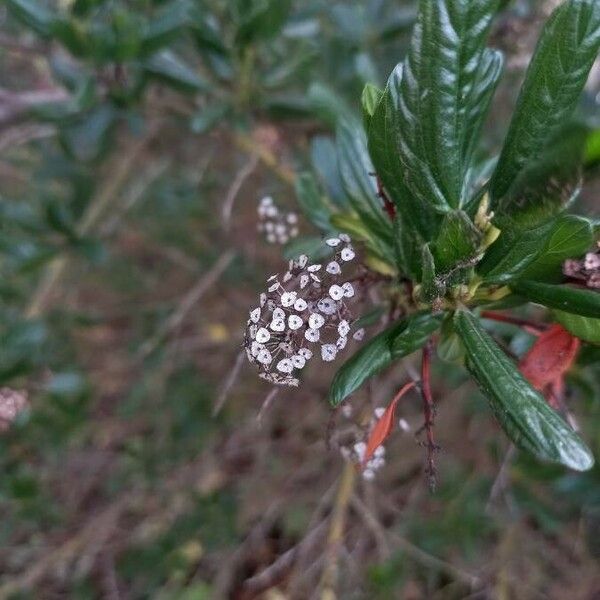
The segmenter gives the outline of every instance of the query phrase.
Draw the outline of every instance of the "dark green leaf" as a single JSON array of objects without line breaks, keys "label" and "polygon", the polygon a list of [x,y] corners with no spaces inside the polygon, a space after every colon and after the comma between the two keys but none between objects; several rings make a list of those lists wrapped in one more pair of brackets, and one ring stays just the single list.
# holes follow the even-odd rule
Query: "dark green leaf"
[{"label": "dark green leaf", "polygon": [[543,397],[525,380],[511,359],[507,357],[481,325],[478,319],[472,314],[461,309],[455,315],[455,327],[463,342],[467,355],[467,366],[487,398],[498,421],[510,439],[521,449],[531,453],[541,459],[559,463],[576,470],[584,471],[590,469],[594,462],[592,454],[581,439],[547,403]]},{"label": "dark green leaf", "polygon": [[422,248],[422,265],[421,269],[422,275],[421,282],[420,299],[427,303],[431,303],[440,298],[445,294],[445,286],[436,276],[436,268],[433,255],[430,249],[429,244],[425,244]]},{"label": "dark green leaf", "polygon": [[382,201],[378,196],[376,180],[373,174],[374,170],[366,148],[366,140],[361,128],[354,122],[345,122],[338,128],[337,137],[338,163],[343,184],[350,201],[351,205],[368,228],[385,243],[392,245],[392,224],[387,214],[384,210]]},{"label": "dark green leaf", "polygon": [[141,38],[141,51],[143,55],[149,55],[164,47],[175,39],[175,38],[190,21],[186,3],[176,1],[163,7],[160,13],[153,19],[148,24],[144,29]]},{"label": "dark green leaf", "polygon": [[357,352],[343,364],[334,378],[330,392],[330,402],[333,406],[337,406],[346,398],[355,391],[368,379],[395,361],[419,349],[439,327],[442,319],[441,315],[433,315],[429,313],[418,313],[393,325],[370,340]]},{"label": "dark green leaf", "polygon": [[554,309],[553,314],[554,318],[566,329],[575,336],[587,342],[600,344],[600,319],[585,317],[570,313]]},{"label": "dark green leaf", "polygon": [[332,212],[326,201],[320,192],[317,183],[311,173],[300,173],[296,179],[295,188],[297,200],[306,217],[319,229],[324,232],[328,232],[332,230],[330,219]]},{"label": "dark green leaf", "polygon": [[557,285],[531,281],[518,280],[509,284],[512,290],[532,302],[551,308],[586,317],[600,318],[600,292],[563,285]]},{"label": "dark green leaf", "polygon": [[246,6],[240,11],[241,17],[235,37],[236,44],[243,46],[257,40],[264,40],[273,36],[281,29],[287,18],[290,7],[290,0],[254,0],[249,10]]},{"label": "dark green leaf", "polygon": [[566,214],[553,222],[547,222],[533,229],[523,231],[515,227],[508,220],[502,227],[502,233],[499,238],[489,249],[479,267],[479,272],[484,276],[485,283],[504,283],[516,278],[525,276],[540,279],[554,279],[560,276],[563,261],[569,258],[581,255],[592,245],[593,239],[592,226],[590,220]]},{"label": "dark green leaf", "polygon": [[176,55],[168,49],[158,54],[153,56],[146,61],[144,65],[144,69],[147,74],[153,78],[163,82],[168,85],[184,92],[201,92],[210,90],[210,84],[202,78]]},{"label": "dark green leaf", "polygon": [[230,108],[224,101],[217,104],[212,104],[203,108],[195,115],[191,118],[190,126],[192,131],[197,134],[202,134],[206,133],[216,126],[229,112]]},{"label": "dark green leaf", "polygon": [[307,97],[309,104],[315,114],[331,127],[335,128],[340,121],[352,121],[354,115],[343,99],[330,88],[322,83],[314,83],[309,86]]},{"label": "dark green leaf", "polygon": [[323,136],[317,136],[311,140],[310,152],[313,169],[318,173],[319,177],[327,192],[327,195],[337,204],[346,207],[348,206],[348,200],[344,191],[339,171],[335,143],[331,138]]},{"label": "dark green leaf", "polygon": [[526,76],[497,167],[491,182],[492,201],[498,202],[508,191],[525,166],[545,149],[548,141],[569,118],[576,105],[600,46],[600,4],[595,0],[569,0],[556,9],[544,28]]},{"label": "dark green leaf", "polygon": [[497,0],[422,0],[408,55],[404,63],[404,71],[400,87],[398,138],[401,160],[405,168],[406,183],[416,197],[431,203],[442,211],[462,205],[466,200],[464,182],[481,123],[488,107],[501,65],[499,56],[485,49],[487,34],[497,6]]}]

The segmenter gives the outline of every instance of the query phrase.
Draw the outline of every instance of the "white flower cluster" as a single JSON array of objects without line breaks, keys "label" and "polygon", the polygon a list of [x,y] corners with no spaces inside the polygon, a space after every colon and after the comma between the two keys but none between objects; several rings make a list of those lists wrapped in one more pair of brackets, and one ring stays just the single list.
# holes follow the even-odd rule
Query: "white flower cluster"
[{"label": "white flower cluster", "polygon": [[263,234],[268,243],[285,245],[291,239],[297,237],[299,233],[298,224],[298,218],[297,214],[293,212],[283,213],[275,204],[272,197],[268,196],[262,198],[259,203],[257,211],[259,216],[258,231]]},{"label": "white flower cluster", "polygon": [[[364,461],[367,449],[367,445],[364,441],[360,441],[353,444],[341,446],[340,451],[343,457],[353,462],[362,467],[362,477],[366,480],[371,481],[376,477],[376,472],[382,468],[386,464],[385,455],[385,447],[381,445],[377,447],[369,460],[365,463]],[[385,409],[380,407],[375,409],[370,424],[369,430],[371,431],[379,419],[383,416]],[[345,416],[350,416],[350,411],[348,410]],[[350,405],[345,405],[344,408],[348,407]]]},{"label": "white flower cluster", "polygon": [[[327,264],[309,264],[307,255],[301,255],[296,261],[290,261],[288,270],[282,275],[274,275],[269,278],[267,291],[261,294],[259,306],[251,310],[246,330],[245,345],[248,359],[258,366],[262,378],[276,384],[297,386],[299,382],[296,376],[312,358],[314,353],[320,354],[322,360],[328,362],[334,360],[339,352],[345,348],[351,331],[352,317],[348,302],[356,293],[351,281],[343,281],[342,269],[356,257],[350,238],[344,234],[340,236],[326,240],[326,244],[335,250],[334,255]],[[351,334],[354,339],[361,340],[365,331],[360,329]]]}]

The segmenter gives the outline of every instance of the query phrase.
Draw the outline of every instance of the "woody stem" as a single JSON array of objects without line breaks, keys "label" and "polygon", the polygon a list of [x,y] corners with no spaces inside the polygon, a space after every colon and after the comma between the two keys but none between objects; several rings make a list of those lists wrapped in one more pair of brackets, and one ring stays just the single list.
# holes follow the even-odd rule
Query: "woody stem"
[{"label": "woody stem", "polygon": [[531,321],[499,313],[488,311],[482,311],[481,314],[482,318],[499,322],[512,324],[525,329],[529,329],[533,333],[539,335],[546,329],[545,325]]},{"label": "woody stem", "polygon": [[435,468],[434,453],[436,449],[433,432],[434,418],[434,413],[435,409],[434,405],[433,396],[431,391],[430,378],[431,357],[433,346],[433,340],[429,339],[422,351],[421,376],[421,390],[423,402],[424,418],[424,429],[426,433],[427,443],[427,460],[428,462],[427,471],[429,487],[433,491],[435,487]]}]

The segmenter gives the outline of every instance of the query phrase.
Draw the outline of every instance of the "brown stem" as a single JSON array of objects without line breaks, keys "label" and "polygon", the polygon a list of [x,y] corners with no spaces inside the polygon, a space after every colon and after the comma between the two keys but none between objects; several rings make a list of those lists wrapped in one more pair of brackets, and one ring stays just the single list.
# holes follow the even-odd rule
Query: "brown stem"
[{"label": "brown stem", "polygon": [[424,423],[423,427],[426,433],[427,460],[428,464],[426,472],[428,477],[428,484],[431,491],[435,491],[435,465],[434,454],[438,449],[434,441],[433,429],[435,410],[432,392],[431,393],[430,378],[431,357],[433,346],[433,340],[431,338],[423,348],[422,353],[421,376],[421,389],[423,402],[424,418]]}]

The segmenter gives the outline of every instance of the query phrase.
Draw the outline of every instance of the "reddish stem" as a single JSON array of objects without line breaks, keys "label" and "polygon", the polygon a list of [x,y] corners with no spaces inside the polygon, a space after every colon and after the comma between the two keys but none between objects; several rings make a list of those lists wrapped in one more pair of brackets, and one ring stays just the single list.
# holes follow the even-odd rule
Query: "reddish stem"
[{"label": "reddish stem", "polygon": [[421,375],[421,389],[423,402],[424,418],[424,423],[423,427],[426,433],[427,440],[426,444],[427,450],[427,458],[428,464],[427,471],[429,487],[432,492],[435,488],[435,476],[436,472],[435,467],[434,453],[438,450],[434,440],[433,430],[435,410],[430,381],[431,363],[431,358],[434,340],[430,339],[423,348],[422,352]]},{"label": "reddish stem", "polygon": [[482,318],[515,325],[524,329],[534,335],[539,335],[548,328],[546,325],[527,320],[489,311],[482,311],[481,316]]},{"label": "reddish stem", "polygon": [[382,199],[383,203],[383,207],[386,212],[393,223],[396,215],[396,210],[395,206],[388,196],[384,189],[383,185],[380,178],[378,177],[376,173],[372,173],[376,178],[377,189],[377,193],[378,197]]}]

